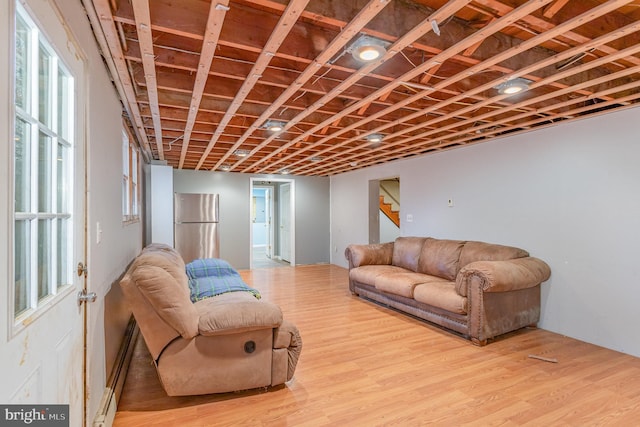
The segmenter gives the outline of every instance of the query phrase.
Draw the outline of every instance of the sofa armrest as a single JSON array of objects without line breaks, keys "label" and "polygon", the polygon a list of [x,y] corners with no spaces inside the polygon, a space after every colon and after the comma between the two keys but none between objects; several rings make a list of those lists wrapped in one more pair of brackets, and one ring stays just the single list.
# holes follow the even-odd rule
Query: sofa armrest
[{"label": "sofa armrest", "polygon": [[286,320],[284,320],[280,326],[274,330],[273,347],[274,351],[282,351],[286,348],[287,360],[286,373],[285,377],[287,381],[291,380],[295,371],[302,349],[302,341],[297,327],[292,323]]},{"label": "sofa armrest", "polygon": [[389,243],[360,245],[353,244],[348,246],[345,251],[345,256],[349,263],[349,269],[365,265],[390,265],[392,262],[393,248],[394,242],[387,242]]},{"label": "sofa armrest", "polygon": [[207,336],[230,334],[254,330],[274,328],[279,327],[283,321],[282,310],[276,305],[269,302],[256,300],[249,292],[230,292],[194,303],[199,314],[199,334]]},{"label": "sofa armrest", "polygon": [[461,269],[456,278],[456,291],[463,296],[468,296],[468,289],[471,278],[476,277],[482,280],[482,292],[503,292],[531,288],[549,279],[551,271],[548,265],[543,261],[537,258],[531,257],[524,257],[515,259],[500,261],[479,261],[470,263]]}]

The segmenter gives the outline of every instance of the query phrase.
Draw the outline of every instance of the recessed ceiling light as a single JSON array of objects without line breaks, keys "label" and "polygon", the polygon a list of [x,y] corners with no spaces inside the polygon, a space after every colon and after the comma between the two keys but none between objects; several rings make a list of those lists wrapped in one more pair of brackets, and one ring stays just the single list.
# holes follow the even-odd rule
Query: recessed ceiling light
[{"label": "recessed ceiling light", "polygon": [[239,149],[234,151],[234,155],[238,157],[247,157],[249,154],[249,150],[248,150]]},{"label": "recessed ceiling light", "polygon": [[225,171],[229,171],[231,167],[230,166],[229,164],[223,164],[220,166],[220,170]]},{"label": "recessed ceiling light", "polygon": [[283,130],[285,126],[286,123],[282,121],[273,120],[269,120],[262,126],[266,129],[271,132],[279,132]]},{"label": "recessed ceiling light", "polygon": [[368,135],[365,137],[367,141],[371,142],[372,143],[381,143],[384,137],[382,134],[378,133],[374,133],[369,135]]},{"label": "recessed ceiling light", "polygon": [[280,173],[283,175],[287,175],[290,174],[290,170],[286,168],[282,169],[281,169]]},{"label": "recessed ceiling light", "polygon": [[318,156],[314,156],[309,159],[314,162],[318,162],[322,160],[322,157]]},{"label": "recessed ceiling light", "polygon": [[351,53],[354,58],[359,61],[368,62],[378,59],[386,53],[386,48],[391,44],[382,40],[366,35],[362,35],[347,49],[347,53]]},{"label": "recessed ceiling light", "polygon": [[529,89],[529,85],[532,81],[527,79],[521,78],[514,78],[494,87],[500,94],[506,94],[510,95],[518,93],[525,91]]}]

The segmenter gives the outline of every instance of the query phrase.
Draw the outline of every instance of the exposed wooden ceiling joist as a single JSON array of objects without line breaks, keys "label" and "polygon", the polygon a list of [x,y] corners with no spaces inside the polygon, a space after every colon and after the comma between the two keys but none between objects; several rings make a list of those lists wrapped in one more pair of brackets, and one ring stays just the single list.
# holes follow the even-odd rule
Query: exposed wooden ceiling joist
[{"label": "exposed wooden ceiling joist", "polygon": [[[301,175],[329,175],[401,158],[474,144],[504,135],[518,133],[639,103],[640,51],[640,0],[528,0],[311,0],[153,0],[84,0],[95,9],[94,28],[115,74],[114,78],[131,122],[147,157],[164,161],[175,168],[225,170],[248,173],[277,173],[284,168]],[[366,64],[351,58],[350,46],[362,33],[386,42],[386,52],[377,60]],[[528,92],[511,96],[496,93],[496,86],[518,76],[530,80]],[[263,126],[267,120],[284,120],[284,132],[270,133]],[[383,133],[384,143],[372,147],[364,138],[374,133]],[[241,149],[250,153],[241,159],[233,154]]]},{"label": "exposed wooden ceiling joist", "polygon": [[192,98],[187,119],[184,130],[181,154],[178,167],[183,168],[193,128],[199,109],[204,90],[205,85],[209,76],[212,62],[226,12],[228,9],[228,0],[220,0],[215,3],[211,3],[207,20],[198,67],[192,94]]}]

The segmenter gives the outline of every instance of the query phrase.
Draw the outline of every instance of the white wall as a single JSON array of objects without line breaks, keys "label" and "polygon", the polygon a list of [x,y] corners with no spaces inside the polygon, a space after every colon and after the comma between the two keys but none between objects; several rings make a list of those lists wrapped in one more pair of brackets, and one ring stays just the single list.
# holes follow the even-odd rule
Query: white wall
[{"label": "white wall", "polygon": [[379,213],[380,237],[379,241],[382,243],[393,241],[400,235],[400,230],[381,210]]},{"label": "white wall", "polygon": [[174,210],[173,169],[171,166],[149,164],[144,166],[145,178],[145,204],[147,208],[147,214],[145,218],[145,227],[147,231],[145,237],[145,244],[156,243],[163,243],[174,247]]},{"label": "white wall", "polygon": [[[90,397],[86,422],[91,423],[96,412],[105,386],[108,368],[105,364],[105,311],[104,298],[133,258],[141,248],[142,230],[140,222],[123,226],[121,205],[122,159],[121,141],[122,109],[104,65],[80,0],[55,0],[57,5],[65,20],[70,37],[74,37],[86,58],[86,82],[79,82],[87,87],[86,114],[87,129],[85,134],[88,172],[88,210],[87,263],[89,271],[87,284],[90,290],[97,293],[98,298],[95,303],[88,305],[88,393]],[[12,38],[9,33],[12,1],[2,2],[1,10],[0,51],[4,66],[0,67],[0,103],[0,134],[3,140],[12,134],[12,113],[9,109],[9,83],[12,78],[8,64],[12,47]],[[0,198],[3,202],[0,211],[0,265],[7,266],[10,247],[7,239],[8,227],[12,225],[8,203],[12,180],[8,173],[12,156],[9,143],[1,143],[0,168],[4,177],[0,180]],[[18,352],[23,352],[22,336],[15,337],[12,342],[7,339],[4,331],[0,340],[0,352],[5,361],[4,353],[18,347]],[[3,305],[7,303],[6,283],[11,283],[9,277],[3,277],[1,288]],[[0,317],[0,330],[7,331],[6,310]],[[96,229],[98,221],[102,230],[101,243],[96,243]],[[42,8],[43,1],[27,0],[38,8]],[[30,333],[27,326],[25,333]]]},{"label": "white wall", "polygon": [[304,264],[325,263],[329,261],[329,179],[325,177],[308,177],[288,175],[257,175],[226,172],[197,171],[189,170],[174,170],[174,191],[189,193],[219,193],[220,235],[220,257],[231,263],[235,268],[242,269],[249,268],[251,247],[250,232],[251,224],[250,199],[250,178],[264,179],[265,181],[276,179],[290,179],[295,181],[295,264]]},{"label": "white wall", "polygon": [[[521,247],[550,264],[552,278],[542,286],[542,317],[539,326],[545,329],[640,357],[640,311],[636,308],[640,297],[640,275],[635,267],[640,237],[640,167],[640,108],[621,111],[463,148],[368,168],[335,176],[331,180],[331,225],[332,245],[338,252],[332,254],[332,263],[345,266],[344,249],[349,243],[366,243],[368,238],[367,217],[367,181],[393,175],[400,176],[402,200],[401,234],[468,240],[479,240]],[[447,199],[453,199],[454,207],[447,207]],[[406,222],[407,215],[413,215],[413,222]]]}]

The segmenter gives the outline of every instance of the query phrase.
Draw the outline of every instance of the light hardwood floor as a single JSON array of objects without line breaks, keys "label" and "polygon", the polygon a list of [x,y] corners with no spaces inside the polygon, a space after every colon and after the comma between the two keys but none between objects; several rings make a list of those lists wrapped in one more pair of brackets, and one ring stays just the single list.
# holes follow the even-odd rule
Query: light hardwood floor
[{"label": "light hardwood floor", "polygon": [[[302,353],[294,379],[283,387],[215,395],[169,398],[162,391],[149,355],[143,343],[138,343],[115,419],[115,426],[411,426],[427,425],[446,426],[470,425],[541,426],[640,425],[640,359],[538,329],[526,329],[510,334],[483,347],[476,347],[468,341],[423,322],[353,296],[348,291],[346,270],[337,266],[319,265],[241,271],[245,281],[260,290],[264,298],[280,305],[286,317],[298,325],[303,341]],[[556,364],[530,358],[530,354],[557,359]]]}]

